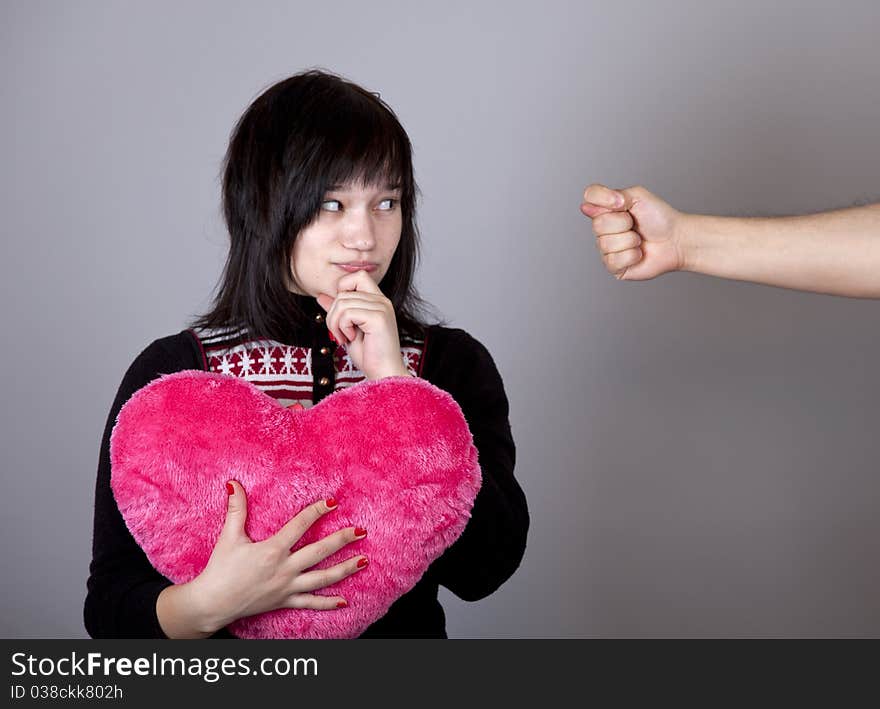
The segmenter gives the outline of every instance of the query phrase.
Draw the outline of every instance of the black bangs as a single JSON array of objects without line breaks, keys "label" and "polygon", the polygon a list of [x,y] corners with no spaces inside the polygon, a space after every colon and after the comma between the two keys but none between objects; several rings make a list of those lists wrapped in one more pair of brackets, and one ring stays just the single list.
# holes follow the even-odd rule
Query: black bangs
[{"label": "black bangs", "polygon": [[322,147],[316,153],[318,163],[316,172],[321,175],[326,187],[358,181],[361,185],[375,185],[386,183],[403,186],[403,182],[411,182],[412,178],[408,167],[411,160],[407,138],[394,128],[396,121],[390,116],[376,115],[376,106],[370,106],[370,112],[348,111],[329,118],[325,132],[321,137]]},{"label": "black bangs", "polygon": [[415,219],[417,188],[413,172],[411,142],[392,109],[374,93],[333,74],[316,70],[294,75],[268,88],[245,111],[232,133],[223,169],[223,209],[230,237],[230,251],[210,312],[196,319],[192,326],[206,328],[234,327],[246,329],[250,336],[281,340],[290,327],[305,322],[301,301],[291,295],[290,255],[296,236],[316,218],[328,190],[352,183],[398,187],[403,225],[399,245],[380,287],[394,305],[401,330],[416,333],[422,329],[420,313],[423,305],[412,285],[418,257],[418,235]]},{"label": "black bangs", "polygon": [[312,216],[316,215],[324,195],[329,189],[351,183],[366,185],[392,185],[401,189],[403,213],[414,206],[415,191],[410,141],[392,110],[376,96],[350,84],[333,83],[310,95],[302,107],[304,119],[300,130],[290,136],[286,161],[306,184],[299,185],[310,194]]}]

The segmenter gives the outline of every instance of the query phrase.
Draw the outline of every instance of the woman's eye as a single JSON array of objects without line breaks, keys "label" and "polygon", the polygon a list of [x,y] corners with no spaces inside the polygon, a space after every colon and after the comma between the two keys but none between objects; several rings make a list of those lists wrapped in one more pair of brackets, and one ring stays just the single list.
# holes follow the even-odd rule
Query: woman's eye
[{"label": "woman's eye", "polygon": [[383,200],[379,203],[378,208],[381,211],[388,211],[393,210],[398,200],[389,198]]},{"label": "woman's eye", "polygon": [[327,200],[322,203],[321,207],[324,211],[328,211],[335,212],[340,211],[342,206],[338,200]]}]

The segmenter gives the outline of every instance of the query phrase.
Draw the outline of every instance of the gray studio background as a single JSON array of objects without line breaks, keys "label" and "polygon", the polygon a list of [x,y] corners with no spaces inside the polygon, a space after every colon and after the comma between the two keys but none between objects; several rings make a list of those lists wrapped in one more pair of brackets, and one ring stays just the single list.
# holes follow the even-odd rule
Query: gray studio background
[{"label": "gray studio background", "polygon": [[518,449],[518,476],[528,496],[533,521],[527,554],[519,571],[498,593],[474,605],[443,595],[452,637],[880,636],[880,443],[878,433],[880,303],[816,296],[677,273],[645,284],[619,283],[605,273],[578,205],[586,183],[645,184],[681,209],[728,214],[797,214],[880,198],[880,6],[875,2],[446,2],[24,2],[3,2],[0,23],[0,201],[3,235],[3,453],[0,635],[11,637],[85,637],[81,616],[90,553],[94,475],[104,420],[126,366],[150,340],[180,330],[191,315],[204,309],[226,253],[219,211],[219,166],[233,123],[261,89],[290,73],[313,66],[329,67],[379,92],[394,107],[414,142],[424,249],[419,288],[451,324],[467,329],[489,347],[505,379]]}]

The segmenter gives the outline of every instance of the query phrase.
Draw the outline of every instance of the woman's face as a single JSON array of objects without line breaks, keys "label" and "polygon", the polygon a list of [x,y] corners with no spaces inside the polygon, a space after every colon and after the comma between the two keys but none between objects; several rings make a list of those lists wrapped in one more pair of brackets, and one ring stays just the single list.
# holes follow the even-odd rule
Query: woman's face
[{"label": "woman's face", "polygon": [[357,182],[333,186],[325,195],[318,217],[297,236],[291,254],[291,269],[298,284],[289,286],[293,292],[313,296],[323,293],[336,297],[338,280],[349,273],[364,269],[377,285],[386,273],[401,237],[402,217],[399,201],[400,190],[390,185],[381,184],[365,185]]}]

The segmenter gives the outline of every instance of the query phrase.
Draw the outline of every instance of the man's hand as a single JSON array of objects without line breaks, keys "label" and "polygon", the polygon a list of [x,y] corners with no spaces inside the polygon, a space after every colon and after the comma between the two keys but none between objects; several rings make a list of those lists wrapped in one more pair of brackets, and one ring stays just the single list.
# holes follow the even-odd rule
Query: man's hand
[{"label": "man's hand", "polygon": [[648,280],[667,272],[684,268],[684,250],[681,229],[684,215],[642,187],[632,187],[616,191],[601,184],[592,184],[584,191],[584,201],[581,206],[582,213],[591,219],[597,246],[607,270],[620,280]]}]

